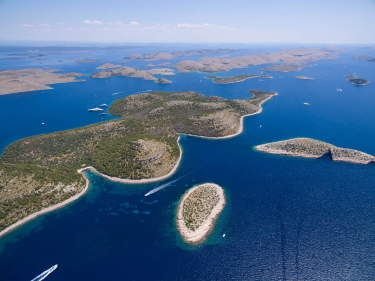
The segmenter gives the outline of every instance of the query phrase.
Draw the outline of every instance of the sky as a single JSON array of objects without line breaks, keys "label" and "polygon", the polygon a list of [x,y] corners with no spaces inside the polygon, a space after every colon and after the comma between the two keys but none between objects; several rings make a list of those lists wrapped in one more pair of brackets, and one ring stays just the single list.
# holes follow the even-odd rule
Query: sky
[{"label": "sky", "polygon": [[0,41],[17,41],[21,40],[54,41],[141,43],[259,43],[370,44],[375,44],[375,0],[217,0],[107,0],[103,1],[91,0],[0,0]]}]

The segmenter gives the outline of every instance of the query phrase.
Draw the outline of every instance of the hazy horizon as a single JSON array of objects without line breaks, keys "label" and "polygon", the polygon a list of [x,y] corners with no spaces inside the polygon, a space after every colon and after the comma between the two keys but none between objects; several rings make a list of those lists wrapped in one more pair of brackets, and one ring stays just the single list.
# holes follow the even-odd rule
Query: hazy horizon
[{"label": "hazy horizon", "polygon": [[375,11],[375,1],[369,0],[350,1],[325,1],[319,0],[308,2],[294,0],[280,1],[271,0],[267,1],[254,0],[214,1],[177,1],[157,0],[152,2],[143,0],[136,1],[109,0],[105,4],[86,0],[77,2],[72,0],[61,2],[53,2],[45,0],[28,1],[24,0],[17,1],[3,0],[0,3],[0,42],[35,41],[97,43],[137,43],[141,44],[156,43],[191,43],[218,44],[222,43],[247,44],[356,44],[364,45],[375,43],[375,20],[373,16]]}]

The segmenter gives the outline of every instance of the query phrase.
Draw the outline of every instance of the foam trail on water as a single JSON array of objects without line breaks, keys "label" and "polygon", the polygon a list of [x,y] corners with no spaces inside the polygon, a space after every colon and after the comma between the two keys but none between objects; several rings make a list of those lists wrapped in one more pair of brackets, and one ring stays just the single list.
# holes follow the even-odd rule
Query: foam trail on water
[{"label": "foam trail on water", "polygon": [[44,279],[57,268],[58,265],[57,264],[55,265],[42,273],[30,281],[40,281]]},{"label": "foam trail on water", "polygon": [[196,170],[200,168],[202,166],[208,163],[209,162],[207,162],[202,165],[196,168],[190,172],[172,181],[166,183],[158,187],[153,189],[144,195],[144,196],[148,196],[154,193],[159,191],[164,188],[183,178],[192,173]]},{"label": "foam trail on water", "polygon": [[144,196],[148,196],[154,193],[155,193],[177,181],[183,177],[185,176],[183,176],[177,179],[164,184],[158,187],[153,189],[144,195]]}]

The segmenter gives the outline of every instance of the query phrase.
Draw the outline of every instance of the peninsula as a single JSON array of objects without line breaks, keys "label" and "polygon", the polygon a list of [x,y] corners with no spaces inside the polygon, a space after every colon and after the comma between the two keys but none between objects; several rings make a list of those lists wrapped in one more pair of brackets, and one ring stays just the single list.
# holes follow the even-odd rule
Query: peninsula
[{"label": "peninsula", "polygon": [[181,72],[192,72],[196,71],[205,72],[219,72],[237,68],[243,68],[256,65],[275,63],[285,63],[286,66],[281,65],[266,67],[265,70],[282,71],[286,71],[297,70],[306,67],[305,63],[326,59],[332,59],[337,58],[341,51],[334,48],[330,49],[326,48],[297,48],[291,49],[283,50],[266,54],[252,54],[241,56],[225,58],[215,57],[209,57],[203,58],[197,61],[191,60],[185,60],[176,64],[175,67]]},{"label": "peninsula", "polygon": [[228,84],[240,82],[244,81],[251,78],[255,78],[259,77],[258,75],[248,74],[245,74],[241,75],[225,77],[209,76],[206,77],[214,80],[212,81],[217,84]]},{"label": "peninsula", "polygon": [[204,241],[213,229],[216,220],[224,208],[226,203],[226,199],[224,194],[224,190],[218,185],[213,183],[205,183],[189,189],[182,197],[177,209],[176,220],[177,229],[185,242],[193,245],[198,244]]},{"label": "peninsula", "polygon": [[256,146],[255,149],[267,153],[283,155],[300,157],[309,158],[319,158],[325,155],[329,155],[333,161],[339,161],[352,163],[359,164],[368,164],[375,161],[375,157],[371,155],[356,150],[344,148],[337,147],[331,144],[317,140],[308,138],[295,138],[288,140],[275,142]]},{"label": "peninsula", "polygon": [[84,74],[76,73],[54,73],[58,71],[57,69],[23,69],[19,70],[8,70],[0,71],[0,95],[10,94],[22,92],[53,89],[47,85],[61,83],[77,82],[81,82],[84,80],[77,80],[74,78],[85,76]]},{"label": "peninsula", "polygon": [[135,59],[155,60],[166,60],[184,56],[204,55],[219,54],[226,54],[232,52],[240,50],[238,49],[202,49],[200,50],[176,51],[171,53],[169,52],[158,52],[154,54],[135,54],[125,57],[125,59],[130,59],[137,60]]},{"label": "peninsula", "polygon": [[126,66],[120,68],[111,70],[103,71],[95,73],[90,76],[92,78],[107,78],[117,76],[123,76],[137,78],[142,78],[145,80],[149,80],[153,81],[157,83],[164,83],[166,79],[165,80],[159,79],[153,76],[154,75],[172,75],[176,74],[171,69],[165,68],[160,68],[148,70],[140,70],[135,68],[127,67]]},{"label": "peninsula", "polygon": [[131,183],[141,183],[160,180],[173,174],[177,167],[182,153],[178,143],[178,134],[187,134],[205,137],[217,138],[230,137],[242,132],[244,116],[260,113],[262,104],[277,94],[273,92],[265,92],[253,90],[251,98],[243,100],[229,100],[214,96],[206,96],[193,92],[154,92],[129,96],[115,101],[108,109],[109,113],[123,118],[76,129],[31,137],[19,140],[6,147],[0,158],[0,236],[17,226],[16,222],[23,222],[39,214],[53,209],[81,196],[87,189],[87,182],[77,171],[91,170],[104,176],[110,180]]}]

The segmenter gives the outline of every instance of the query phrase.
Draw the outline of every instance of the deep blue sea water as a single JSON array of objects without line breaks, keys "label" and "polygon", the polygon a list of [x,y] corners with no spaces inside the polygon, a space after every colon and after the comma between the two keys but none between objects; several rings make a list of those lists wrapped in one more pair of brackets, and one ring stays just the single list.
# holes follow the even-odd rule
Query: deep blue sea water
[{"label": "deep blue sea water", "polygon": [[[183,149],[183,158],[177,173],[163,182],[140,185],[125,185],[113,183],[89,173],[91,183],[89,192],[80,199],[66,207],[46,215],[26,224],[0,239],[0,280],[30,280],[54,264],[60,266],[45,280],[374,280],[375,273],[375,165],[358,165],[334,162],[327,158],[314,160],[270,155],[254,151],[253,145],[295,137],[311,137],[343,147],[353,148],[375,155],[375,64],[364,61],[352,61],[351,56],[365,53],[375,56],[375,49],[349,49],[339,59],[315,62],[313,67],[290,73],[268,72],[274,79],[250,79],[240,83],[225,85],[214,84],[201,73],[178,74],[169,78],[173,84],[159,85],[153,82],[130,78],[92,79],[85,77],[86,82],[52,85],[53,90],[49,90],[0,96],[0,150],[19,138],[78,127],[114,118],[109,115],[102,119],[95,113],[88,113],[87,109],[131,94],[148,90],[162,90],[169,91],[192,90],[207,95],[216,95],[232,99],[249,97],[248,90],[255,89],[276,91],[280,94],[264,104],[262,114],[245,118],[243,133],[235,138],[223,140],[211,140],[182,136],[180,142]],[[195,247],[184,244],[176,230],[174,222],[177,203],[181,196],[188,188],[203,182],[215,182],[225,189],[229,202],[205,244]],[[72,61],[83,57],[80,53],[73,55],[60,67],[62,71],[95,72],[95,67],[103,63],[77,64]],[[85,58],[98,58],[113,62],[134,51],[108,53],[103,50],[87,52]],[[346,81],[343,75],[352,73],[374,82],[364,87],[355,86]],[[148,197],[142,195],[161,184],[180,177],[194,171],[167,188]],[[223,76],[259,72],[263,66],[218,73]],[[42,65],[53,68],[61,56],[55,55]],[[125,65],[147,68],[145,61],[129,61]],[[295,75],[315,77],[314,81],[296,80]],[[27,59],[27,67],[37,67],[39,61]],[[13,67],[20,68],[22,60],[15,60]]]}]

